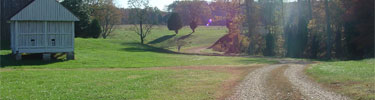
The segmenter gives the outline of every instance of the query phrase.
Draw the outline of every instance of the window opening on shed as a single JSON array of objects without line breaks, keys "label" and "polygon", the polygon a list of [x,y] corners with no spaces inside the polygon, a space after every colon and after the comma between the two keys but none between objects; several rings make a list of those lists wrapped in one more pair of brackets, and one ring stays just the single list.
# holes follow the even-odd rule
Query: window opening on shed
[{"label": "window opening on shed", "polygon": [[33,46],[37,45],[35,43],[35,39],[31,39],[31,45]]},{"label": "window opening on shed", "polygon": [[51,39],[52,43],[52,46],[56,46],[56,42],[55,39]]}]

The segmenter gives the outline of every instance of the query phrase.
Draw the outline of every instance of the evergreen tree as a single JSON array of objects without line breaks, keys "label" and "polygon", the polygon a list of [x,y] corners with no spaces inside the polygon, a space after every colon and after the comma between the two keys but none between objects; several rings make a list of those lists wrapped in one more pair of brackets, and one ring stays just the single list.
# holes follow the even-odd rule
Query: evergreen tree
[{"label": "evergreen tree", "polygon": [[99,21],[97,19],[93,19],[90,25],[89,32],[89,37],[98,38],[100,35],[102,31]]},{"label": "evergreen tree", "polygon": [[90,15],[90,10],[87,4],[85,4],[83,0],[64,0],[61,4],[69,10],[76,16],[81,20],[76,22],[75,23],[75,36],[78,37],[85,37],[87,36],[87,32],[89,27]]},{"label": "evergreen tree", "polygon": [[275,39],[273,35],[274,34],[268,33],[266,36],[266,47],[263,53],[264,56],[275,56],[275,50],[274,52],[275,46]]},{"label": "evergreen tree", "polygon": [[178,30],[182,28],[182,22],[180,17],[178,13],[172,13],[172,14],[168,20],[168,25],[167,25],[169,30],[174,30],[176,34],[178,34]]}]

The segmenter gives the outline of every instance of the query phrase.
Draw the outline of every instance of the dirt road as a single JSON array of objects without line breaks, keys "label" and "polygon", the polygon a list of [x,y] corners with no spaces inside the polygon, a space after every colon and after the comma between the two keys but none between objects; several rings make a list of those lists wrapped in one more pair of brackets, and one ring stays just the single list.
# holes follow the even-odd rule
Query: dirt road
[{"label": "dirt road", "polygon": [[235,91],[232,96],[225,99],[228,100],[286,100],[299,100],[303,99],[312,100],[349,100],[349,98],[330,91],[322,87],[318,84],[308,79],[306,75],[303,72],[308,62],[297,61],[293,60],[280,60],[281,64],[277,64],[263,67],[253,71],[249,73],[241,83],[236,87]]}]

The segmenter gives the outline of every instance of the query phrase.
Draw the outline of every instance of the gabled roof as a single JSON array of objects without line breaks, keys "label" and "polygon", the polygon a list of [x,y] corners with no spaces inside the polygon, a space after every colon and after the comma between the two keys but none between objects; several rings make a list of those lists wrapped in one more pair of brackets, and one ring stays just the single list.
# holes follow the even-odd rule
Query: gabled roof
[{"label": "gabled roof", "polygon": [[79,19],[68,10],[55,0],[35,0],[10,19],[10,20],[15,21],[19,20],[30,21],[79,21]]}]

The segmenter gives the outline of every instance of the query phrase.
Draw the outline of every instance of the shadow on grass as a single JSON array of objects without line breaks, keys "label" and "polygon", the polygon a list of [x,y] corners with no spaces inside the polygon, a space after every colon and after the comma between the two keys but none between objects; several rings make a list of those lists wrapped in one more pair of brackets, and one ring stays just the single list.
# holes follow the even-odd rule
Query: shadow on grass
[{"label": "shadow on grass", "polygon": [[245,64],[249,64],[260,63],[264,64],[262,63],[271,64],[276,64],[280,63],[280,62],[276,60],[271,58],[259,57],[243,57],[245,58],[249,58],[245,60],[241,60],[238,62]]},{"label": "shadow on grass", "polygon": [[247,57],[243,55],[235,55],[225,54],[211,53],[205,54],[193,53],[189,53],[177,52],[162,48],[160,48],[152,46],[146,44],[134,43],[124,43],[121,45],[129,46],[131,46],[127,48],[123,48],[122,50],[130,52],[153,52],[158,53],[175,54],[188,55],[192,55],[209,56],[221,56],[238,57]]},{"label": "shadow on grass", "polygon": [[167,35],[154,40],[148,43],[149,44],[155,44],[160,43],[167,40],[176,36],[175,34],[173,35]]},{"label": "shadow on grass", "polygon": [[[10,66],[19,66],[19,67],[27,65],[44,65],[60,62],[64,61],[65,60],[57,59],[53,59],[53,56],[52,59],[49,61],[43,61],[42,58],[42,54],[34,54],[24,55],[22,56],[22,60],[19,61],[15,60],[15,59],[14,55],[10,54],[6,54],[8,55],[1,55],[0,62],[1,62],[0,64],[0,68],[4,68]],[[61,55],[56,55],[59,56]]]},{"label": "shadow on grass", "polygon": [[146,44],[134,43],[123,43],[122,45],[130,46],[132,47],[124,48],[122,50],[130,52],[150,52],[163,53],[174,54],[178,54],[178,52],[175,52],[167,49],[154,47]]},{"label": "shadow on grass", "polygon": [[192,34],[191,32],[190,34],[183,36],[182,35],[179,39],[178,37],[178,40],[183,40],[189,38]]}]

